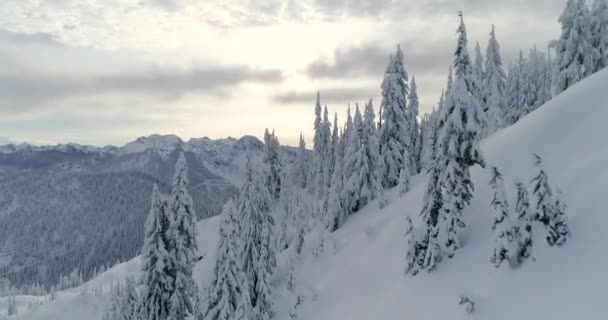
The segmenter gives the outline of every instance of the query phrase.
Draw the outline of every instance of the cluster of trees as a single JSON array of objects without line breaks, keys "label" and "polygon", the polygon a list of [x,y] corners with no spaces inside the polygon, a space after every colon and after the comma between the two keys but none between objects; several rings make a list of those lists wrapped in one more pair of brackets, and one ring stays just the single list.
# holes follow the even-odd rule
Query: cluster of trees
[{"label": "cluster of trees", "polygon": [[196,223],[196,214],[194,210],[192,199],[188,191],[188,170],[184,154],[180,152],[176,165],[171,192],[168,196],[161,193],[157,185],[153,188],[150,212],[146,221],[145,228],[144,244],[142,250],[142,287],[140,291],[135,290],[135,284],[128,283],[124,294],[114,300],[106,314],[106,320],[120,319],[124,320],[143,319],[151,320],[182,319],[194,314],[194,302],[198,291],[197,286],[192,277],[192,270],[197,260]]},{"label": "cluster of trees", "polygon": [[556,194],[549,183],[548,175],[543,166],[541,157],[534,153],[534,164],[539,173],[531,180],[532,195],[535,202],[531,203],[528,189],[520,180],[515,183],[517,194],[515,210],[510,209],[502,175],[496,167],[491,168],[492,178],[489,182],[494,194],[491,204],[494,209],[494,214],[492,227],[493,235],[493,253],[490,260],[497,268],[506,260],[512,268],[521,264],[527,259],[531,257],[533,246],[533,234],[534,226],[540,224],[544,227],[548,244],[552,246],[563,246],[570,234],[566,216],[566,204],[562,201],[559,190]]}]

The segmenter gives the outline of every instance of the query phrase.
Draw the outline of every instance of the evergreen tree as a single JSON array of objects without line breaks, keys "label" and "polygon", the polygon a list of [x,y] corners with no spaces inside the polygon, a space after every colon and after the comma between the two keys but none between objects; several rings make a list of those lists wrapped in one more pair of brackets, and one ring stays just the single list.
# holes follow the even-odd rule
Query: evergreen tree
[{"label": "evergreen tree", "polygon": [[365,158],[365,146],[361,143],[362,121],[362,117],[357,103],[355,111],[355,115],[352,128],[349,132],[347,148],[344,158],[344,169],[343,174],[344,178],[343,201],[343,208],[347,214],[357,211],[360,207],[366,203],[371,196],[371,192],[367,187],[363,177],[372,173]]},{"label": "evergreen tree", "polygon": [[264,320],[271,319],[274,315],[274,310],[271,294],[270,278],[276,266],[275,248],[273,248],[273,237],[274,221],[271,211],[271,196],[264,186],[259,173],[254,171],[252,161],[248,159],[245,183],[241,189],[238,205],[239,219],[243,228],[241,232],[242,249],[240,266],[245,276],[243,292],[247,293],[241,311],[236,311],[249,319]]},{"label": "evergreen tree", "polygon": [[559,197],[555,198],[548,181],[548,176],[543,166],[541,157],[534,153],[535,165],[539,171],[538,175],[532,180],[533,188],[533,193],[536,198],[536,207],[535,220],[542,222],[547,231],[546,241],[552,246],[556,245],[561,246],[565,243],[570,234],[566,219],[565,206]]},{"label": "evergreen tree", "polygon": [[530,209],[530,205],[527,188],[520,182],[516,182],[517,196],[517,201],[515,209],[517,220],[515,231],[515,238],[517,241],[517,248],[516,253],[517,261],[520,265],[527,259],[531,257],[533,246],[533,229],[534,218]]},{"label": "evergreen tree", "polygon": [[562,28],[562,32],[557,44],[556,52],[557,52],[556,61],[558,68],[556,87],[556,93],[559,94],[592,73],[595,69],[593,65],[597,58],[596,53],[592,45],[590,15],[589,10],[584,0],[568,0],[566,7],[559,19]]},{"label": "evergreen tree", "polygon": [[194,211],[192,200],[187,189],[189,184],[188,175],[188,170],[184,153],[180,152],[176,165],[170,199],[170,223],[167,232],[167,237],[169,241],[168,249],[171,260],[171,273],[174,277],[173,288],[170,299],[170,307],[168,319],[173,320],[183,319],[189,315],[193,314],[194,309],[193,298],[198,290],[192,276],[192,270],[196,262],[196,254],[198,247],[197,242],[196,215]]},{"label": "evergreen tree", "polygon": [[487,133],[490,134],[505,126],[505,117],[504,110],[505,108],[503,104],[506,87],[506,75],[502,65],[502,59],[500,53],[500,46],[496,38],[494,25],[492,27],[486,51],[485,72],[482,95],[485,103],[488,122],[488,128]]},{"label": "evergreen tree", "polygon": [[[372,199],[377,198],[383,198],[383,193],[380,175],[380,168],[378,164],[380,160],[378,136],[378,132],[375,123],[375,114],[372,99],[366,104],[363,117],[362,130],[362,136],[361,138],[363,146],[365,150],[365,160],[369,169],[369,173],[364,176],[365,183],[370,191]],[[380,203],[384,201],[384,199],[379,199]]]},{"label": "evergreen tree", "polygon": [[266,184],[273,199],[278,199],[281,192],[281,187],[282,183],[281,178],[283,174],[283,162],[280,155],[280,145],[278,139],[275,135],[274,130],[270,134],[267,128],[265,129],[264,138],[265,147],[264,162],[267,172],[267,180]]},{"label": "evergreen tree", "polygon": [[140,297],[137,291],[136,286],[136,281],[132,276],[127,277],[123,293],[124,295],[122,301],[121,316],[120,320],[139,320],[140,310]]},{"label": "evergreen tree", "polygon": [[311,191],[321,199],[326,190],[325,186],[326,182],[327,169],[326,166],[328,161],[327,157],[330,147],[330,131],[329,122],[327,118],[327,109],[325,106],[325,112],[323,119],[321,113],[322,111],[320,101],[320,95],[317,93],[317,100],[315,106],[315,118],[314,127],[315,133],[313,143],[313,152],[314,168],[311,179]]},{"label": "evergreen tree", "polygon": [[173,290],[174,277],[171,273],[171,267],[172,260],[168,252],[169,242],[166,234],[169,226],[169,209],[167,200],[163,198],[155,183],[152,194],[152,202],[150,211],[145,226],[145,233],[144,244],[142,250],[142,279],[143,284],[141,314],[143,319],[158,320],[164,320],[168,318],[170,305],[169,300],[170,295]]},{"label": "evergreen tree", "polygon": [[[329,193],[328,216],[327,227],[329,231],[334,231],[341,227],[346,219],[347,214],[343,207],[342,202],[343,202],[342,195],[344,187],[343,186],[343,162],[344,160],[341,154],[340,148],[335,148],[335,160],[336,158],[335,169],[332,175],[332,181]],[[347,139],[343,133],[341,140]]]},{"label": "evergreen tree", "polygon": [[407,103],[406,98],[409,93],[408,77],[404,64],[403,53],[398,45],[396,54],[391,58],[382,83],[382,94],[381,111],[382,123],[379,136],[379,142],[382,168],[381,173],[382,183],[383,187],[390,188],[396,186],[399,182],[399,178],[400,170],[405,169],[409,174],[411,166],[410,162],[412,149],[407,149],[411,143],[412,137],[408,123]]},{"label": "evergreen tree", "polygon": [[216,263],[214,270],[214,279],[209,290],[207,301],[202,311],[197,317],[201,320],[226,320],[233,319],[237,309],[242,302],[242,296],[243,276],[238,263],[239,252],[240,228],[237,208],[234,200],[229,200],[224,206],[221,216],[220,231],[219,229],[220,237]]},{"label": "evergreen tree", "polygon": [[298,149],[293,171],[293,183],[299,188],[305,189],[307,187],[308,179],[308,167],[309,161],[308,152],[306,149],[306,145],[303,134],[300,133]]},{"label": "evergreen tree", "polygon": [[514,227],[510,217],[510,212],[508,206],[507,198],[504,186],[502,175],[496,167],[491,167],[492,177],[490,181],[490,185],[494,193],[494,194],[491,204],[494,209],[494,214],[492,227],[493,237],[493,253],[490,261],[498,268],[506,259],[508,262],[513,255]]},{"label": "evergreen tree", "polygon": [[423,223],[422,230],[414,230],[409,219],[406,228],[406,234],[408,237],[408,249],[406,257],[406,268],[405,273],[414,276],[424,269],[431,272],[442,259],[442,248],[438,238],[440,230],[440,226],[443,204],[443,196],[440,189],[440,178],[441,172],[439,166],[435,164],[429,170],[430,175],[423,201],[423,207],[421,213]]},{"label": "evergreen tree", "polygon": [[410,154],[411,174],[417,174],[420,170],[419,166],[421,142],[420,131],[420,125],[418,121],[419,109],[419,100],[417,92],[417,85],[414,75],[410,84],[410,92],[408,98],[408,105],[407,109],[408,115],[408,120],[410,123],[410,130],[411,142],[409,146]]},{"label": "evergreen tree", "polygon": [[591,43],[595,51],[596,60],[594,64],[593,72],[596,72],[608,66],[608,2],[605,0],[594,0],[591,13],[591,32],[592,39]]},{"label": "evergreen tree", "polygon": [[[475,54],[473,68],[473,75],[475,82],[480,90],[481,91],[485,80],[484,59],[479,42],[476,42],[475,50]],[[482,109],[485,113],[488,110],[485,104],[485,100],[483,98],[483,92],[481,92],[482,95],[482,102],[481,100]],[[488,59],[488,57],[485,58]]]},{"label": "evergreen tree", "polygon": [[486,166],[479,147],[479,140],[483,127],[482,112],[479,107],[474,85],[467,85],[467,77],[470,77],[470,63],[468,59],[466,32],[461,14],[461,25],[458,29],[460,33],[457,46],[455,62],[456,79],[444,103],[442,118],[443,122],[438,141],[438,156],[435,160],[440,162],[441,170],[441,188],[443,196],[443,216],[445,230],[441,230],[442,237],[445,241],[442,248],[447,257],[452,257],[455,250],[459,248],[458,235],[465,226],[461,211],[470,203],[473,193],[474,187],[470,177],[469,167],[476,165]]}]

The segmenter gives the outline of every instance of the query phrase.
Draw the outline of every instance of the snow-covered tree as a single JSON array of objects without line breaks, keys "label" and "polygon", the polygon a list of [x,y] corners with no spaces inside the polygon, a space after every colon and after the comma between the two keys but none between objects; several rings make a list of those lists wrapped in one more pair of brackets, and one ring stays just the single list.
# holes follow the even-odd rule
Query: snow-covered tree
[{"label": "snow-covered tree", "polygon": [[343,169],[344,182],[343,197],[343,209],[349,214],[356,211],[368,201],[371,197],[371,191],[365,182],[365,177],[373,174],[369,167],[369,163],[366,158],[366,149],[362,142],[362,117],[357,103],[355,111],[355,115],[352,128],[349,132],[347,148],[344,158]]},{"label": "snow-covered tree", "polygon": [[[370,172],[364,176],[365,183],[370,191],[372,199],[383,197],[383,189],[381,183],[379,162],[380,160],[378,136],[378,133],[375,122],[375,114],[372,99],[366,104],[363,116],[362,131],[361,141],[365,150],[365,160],[367,161]],[[380,205],[381,207],[385,199],[379,199]]]},{"label": "snow-covered tree", "polygon": [[[484,59],[479,42],[476,42],[473,69],[473,77],[477,86],[481,91],[484,83],[485,83],[485,75],[486,71],[484,69]],[[483,98],[483,92],[481,92],[482,95],[482,110],[486,111],[485,101]],[[485,58],[488,59],[488,57]]]},{"label": "snow-covered tree", "polygon": [[243,274],[240,269],[239,262],[239,256],[240,228],[237,208],[234,200],[229,200],[223,207],[219,232],[220,237],[216,263],[214,270],[214,279],[210,287],[205,304],[201,312],[198,316],[198,320],[225,320],[234,319],[236,311],[242,301]]},{"label": "snow-covered tree", "polygon": [[168,318],[170,305],[169,298],[173,289],[174,278],[171,272],[171,267],[172,260],[169,255],[168,248],[169,244],[166,233],[169,227],[169,209],[167,201],[160,193],[155,183],[152,194],[152,201],[150,211],[145,226],[145,237],[141,255],[142,259],[142,276],[143,288],[141,296],[141,314],[143,319],[158,320],[164,320]]},{"label": "snow-covered tree", "polygon": [[482,93],[484,103],[485,103],[488,122],[488,128],[487,133],[490,134],[505,126],[505,117],[503,104],[506,87],[506,75],[502,65],[502,60],[500,52],[500,46],[496,38],[494,25],[492,28],[486,51],[485,70]]},{"label": "snow-covered tree", "polygon": [[419,164],[421,139],[420,134],[420,125],[418,120],[419,110],[419,98],[417,92],[417,86],[415,76],[413,76],[410,85],[410,90],[408,98],[408,108],[407,106],[408,121],[410,125],[410,129],[409,130],[411,138],[410,149],[410,159],[411,169],[410,167],[411,174],[417,174],[420,169]]},{"label": "snow-covered tree", "polygon": [[331,134],[329,124],[327,117],[327,109],[325,106],[325,112],[323,119],[321,113],[322,111],[320,101],[320,95],[317,93],[317,100],[315,106],[314,137],[313,154],[314,168],[311,179],[311,185],[310,187],[314,194],[320,197],[324,194],[326,189],[325,187],[327,171],[326,165],[328,160],[327,156],[329,152],[331,140]]},{"label": "snow-covered tree", "polygon": [[532,180],[533,188],[533,193],[536,198],[535,215],[535,219],[543,223],[547,231],[546,241],[552,246],[556,245],[561,246],[565,243],[570,234],[566,219],[565,205],[559,197],[555,197],[548,180],[548,176],[543,166],[541,157],[534,153],[535,165],[539,171],[536,177]]},{"label": "snow-covered tree", "polygon": [[124,295],[122,308],[121,313],[122,317],[121,320],[139,320],[140,312],[140,297],[136,287],[137,287],[137,282],[132,276],[128,276],[126,280],[124,289],[123,291]]},{"label": "snow-covered tree", "polygon": [[490,181],[490,185],[494,193],[494,194],[491,204],[494,209],[494,214],[492,226],[493,240],[493,253],[490,261],[498,268],[505,260],[509,261],[513,255],[514,227],[510,214],[507,198],[502,175],[496,167],[492,167],[491,170],[492,177]]},{"label": "snow-covered tree", "polygon": [[295,162],[292,168],[292,178],[294,185],[298,187],[303,189],[307,187],[308,179],[309,160],[308,153],[306,149],[306,145],[303,134],[300,133],[298,150]]},{"label": "snow-covered tree", "polygon": [[597,61],[597,54],[592,45],[590,12],[584,0],[568,0],[566,7],[559,19],[562,30],[560,38],[557,42],[556,53],[556,61],[558,69],[555,91],[559,94],[587,76],[593,73],[595,69],[594,62]]},{"label": "snow-covered tree", "polygon": [[460,14],[461,20],[460,33],[456,52],[455,65],[456,76],[453,86],[444,102],[442,119],[443,123],[438,139],[438,154],[436,160],[441,169],[441,191],[443,195],[443,208],[444,230],[440,230],[441,238],[446,240],[442,248],[447,257],[452,257],[455,251],[460,247],[458,239],[459,234],[465,226],[461,211],[471,202],[474,188],[470,175],[469,168],[475,165],[485,166],[479,145],[479,141],[483,128],[483,119],[476,95],[474,84],[467,86],[467,77],[470,77],[470,65],[468,57],[466,30]]},{"label": "snow-covered tree", "polygon": [[140,306],[140,297],[136,289],[136,280],[132,277],[128,277],[124,285],[119,283],[111,287],[111,296],[112,296],[109,307],[105,311],[102,317],[103,320],[130,320],[149,319],[145,313],[141,313]]},{"label": "snow-covered tree", "polygon": [[276,266],[276,261],[274,243],[274,219],[271,213],[271,197],[264,185],[259,172],[255,171],[251,159],[248,159],[245,182],[241,189],[238,204],[239,220],[241,224],[241,269],[245,276],[243,283],[243,290],[246,294],[243,310],[247,319],[269,320],[274,316],[274,309],[271,294],[270,278]]},{"label": "snow-covered tree", "polygon": [[390,188],[396,186],[399,182],[399,174],[402,169],[409,173],[412,166],[410,162],[412,149],[411,147],[412,137],[410,130],[407,108],[407,102],[406,98],[409,94],[408,77],[404,64],[403,53],[398,45],[396,54],[390,58],[389,64],[386,70],[382,85],[381,117],[382,119],[379,137],[379,141],[381,161],[381,177],[383,187]]},{"label": "snow-covered tree", "polygon": [[530,206],[528,190],[523,183],[518,181],[516,182],[517,196],[517,200],[515,210],[515,212],[517,219],[515,227],[515,238],[517,247],[516,252],[515,251],[517,263],[521,264],[526,260],[531,257],[533,246],[533,228],[534,218]]},{"label": "snow-covered tree", "polygon": [[443,204],[443,196],[440,189],[440,178],[441,172],[439,166],[433,165],[429,170],[430,175],[423,201],[423,207],[421,213],[423,223],[420,229],[413,229],[411,219],[406,220],[406,235],[408,238],[408,245],[406,257],[406,266],[405,273],[415,276],[422,270],[432,271],[442,259],[442,247],[438,238],[440,230]]},{"label": "snow-covered tree", "polygon": [[596,72],[608,66],[608,2],[605,0],[594,0],[591,12],[591,26],[590,24],[592,38],[591,43],[596,52],[595,51],[595,60],[593,72]]},{"label": "snow-covered tree", "polygon": [[264,137],[265,151],[263,160],[267,173],[266,184],[273,199],[278,199],[281,192],[282,179],[283,173],[283,161],[280,154],[280,144],[273,130],[271,134],[266,128],[265,130]]},{"label": "snow-covered tree", "polygon": [[[342,199],[344,181],[343,170],[343,156],[341,153],[340,143],[334,151],[335,167],[332,176],[330,189],[328,193],[329,197],[328,204],[327,227],[329,231],[334,231],[341,227],[346,219],[347,214],[342,205],[343,200]],[[341,140],[347,139],[343,133]]]},{"label": "snow-covered tree", "polygon": [[188,191],[188,170],[184,153],[180,152],[176,165],[173,181],[172,189],[169,201],[170,205],[170,223],[167,232],[167,237],[169,244],[167,247],[171,261],[171,273],[174,277],[170,301],[170,306],[168,319],[173,320],[183,319],[194,312],[194,302],[193,298],[198,291],[196,284],[193,279],[192,274],[192,270],[196,262],[196,254],[198,247],[197,242],[196,215],[193,206],[192,199]]}]

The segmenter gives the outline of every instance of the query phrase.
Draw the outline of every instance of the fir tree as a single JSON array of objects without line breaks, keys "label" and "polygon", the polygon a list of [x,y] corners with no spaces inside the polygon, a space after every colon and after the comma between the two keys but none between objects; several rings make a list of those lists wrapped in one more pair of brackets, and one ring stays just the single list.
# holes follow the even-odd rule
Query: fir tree
[{"label": "fir tree", "polygon": [[490,181],[490,185],[494,193],[494,194],[491,204],[494,209],[494,215],[492,227],[494,247],[493,248],[493,253],[490,261],[498,268],[505,260],[509,261],[513,254],[514,227],[510,217],[510,212],[508,206],[507,198],[504,186],[502,175],[496,167],[491,167],[492,177]]},{"label": "fir tree", "polygon": [[284,165],[280,155],[280,145],[278,139],[275,135],[274,130],[271,134],[266,128],[264,135],[265,150],[264,157],[264,162],[267,172],[267,180],[266,184],[272,197],[277,200],[281,192],[281,189],[283,170]]},{"label": "fir tree", "polygon": [[474,186],[470,177],[469,167],[476,165],[486,166],[479,147],[479,141],[483,126],[482,114],[476,96],[474,84],[467,85],[467,77],[470,77],[470,63],[468,59],[466,32],[461,14],[461,24],[455,59],[456,79],[444,103],[441,130],[438,140],[438,154],[436,161],[440,162],[441,174],[440,183],[443,196],[443,225],[445,229],[440,231],[445,242],[442,248],[447,257],[453,257],[454,251],[459,248],[458,235],[465,226],[462,211],[470,202],[473,195]]},{"label": "fir tree", "polygon": [[552,246],[556,245],[560,246],[564,244],[569,236],[569,230],[566,219],[565,206],[559,198],[556,199],[549,184],[548,176],[543,166],[541,157],[534,153],[535,165],[539,171],[538,175],[532,180],[533,188],[533,193],[536,198],[536,211],[534,219],[543,223],[547,231],[546,241]]},{"label": "fir tree", "polygon": [[528,194],[528,190],[522,182],[516,182],[517,196],[517,200],[515,210],[517,221],[515,231],[515,238],[517,242],[517,248],[516,253],[517,263],[521,264],[526,260],[531,257],[533,246],[533,228],[534,218],[530,209],[530,204]]},{"label": "fir tree", "polygon": [[[375,116],[373,102],[370,98],[370,101],[366,104],[363,117],[362,130],[362,136],[361,138],[363,146],[365,150],[365,160],[369,169],[369,173],[364,176],[365,183],[370,191],[371,199],[383,197],[383,193],[380,175],[380,167],[378,164],[380,160],[378,136],[378,132],[375,123]],[[379,199],[380,203],[385,199]]]},{"label": "fir tree", "polygon": [[608,2],[605,0],[594,0],[591,13],[591,32],[592,39],[591,43],[595,51],[595,60],[593,72],[596,72],[608,66]]},{"label": "fir tree", "polygon": [[[476,42],[475,50],[475,54],[473,68],[473,77],[475,82],[477,86],[481,91],[485,81],[484,59],[479,42]],[[481,92],[482,96],[482,102],[481,100],[482,109],[485,113],[487,110],[485,103],[485,99],[483,99],[483,93]],[[488,59],[488,57],[485,58]]]},{"label": "fir tree", "polygon": [[216,264],[214,270],[214,279],[209,290],[207,301],[202,311],[197,317],[201,320],[228,320],[233,318],[241,302],[242,294],[243,276],[240,270],[238,261],[239,253],[240,227],[236,205],[233,200],[229,200],[224,206],[221,216],[220,231],[219,229],[220,237]]},{"label": "fir tree", "polygon": [[271,211],[271,197],[268,191],[264,188],[259,173],[254,171],[252,161],[248,159],[245,183],[241,189],[238,205],[239,219],[243,228],[241,232],[242,249],[240,266],[245,276],[243,292],[245,292],[247,297],[244,301],[243,311],[239,311],[249,319],[268,320],[274,316],[274,309],[271,294],[270,277],[276,266],[275,248],[273,248],[273,236],[274,221]]},{"label": "fir tree", "polygon": [[505,126],[505,122],[504,105],[503,105],[506,86],[506,75],[502,65],[502,59],[500,53],[500,46],[496,38],[494,26],[492,28],[486,51],[485,72],[482,95],[485,103],[488,122],[488,128],[487,133],[490,134]]},{"label": "fir tree", "polygon": [[163,198],[155,183],[152,194],[152,202],[150,211],[145,226],[145,231],[144,244],[142,250],[142,279],[143,284],[141,314],[143,318],[153,320],[164,320],[168,318],[170,305],[169,300],[170,295],[173,290],[174,279],[170,269],[172,261],[168,251],[169,243],[166,232],[169,226],[169,209],[167,200]]},{"label": "fir tree", "polygon": [[408,105],[407,109],[408,115],[408,120],[410,123],[410,130],[411,142],[408,148],[410,155],[410,163],[411,167],[410,170],[411,174],[417,174],[420,170],[419,166],[421,142],[420,131],[420,125],[418,121],[419,109],[419,100],[417,92],[417,85],[414,75],[410,84],[410,90],[408,98]]},{"label": "fir tree", "polygon": [[365,147],[362,143],[361,139],[362,127],[362,117],[357,103],[355,111],[355,115],[352,128],[349,132],[347,149],[344,158],[344,169],[343,174],[344,178],[343,201],[343,209],[349,214],[356,211],[367,202],[371,195],[370,191],[365,183],[364,176],[368,176],[372,173],[365,158]]},{"label": "fir tree", "polygon": [[556,55],[558,70],[556,88],[556,93],[559,94],[587,76],[593,73],[594,69],[593,63],[597,60],[596,52],[593,49],[591,36],[590,13],[584,0],[568,0],[567,5],[559,20],[562,27],[562,32],[556,48],[557,56]]},{"label": "fir tree", "polygon": [[306,149],[306,145],[303,134],[300,133],[298,149],[293,171],[293,183],[299,188],[306,189],[308,182],[308,169],[309,165],[308,152]]},{"label": "fir tree", "polygon": [[168,251],[171,258],[171,273],[174,277],[173,288],[170,299],[170,307],[168,319],[173,320],[183,319],[189,315],[193,314],[194,308],[194,301],[192,300],[198,290],[192,276],[192,270],[196,262],[196,254],[198,247],[197,242],[196,216],[191,198],[188,191],[188,170],[184,153],[180,152],[178,158],[173,179],[173,184],[169,202],[170,202],[170,223],[167,232],[167,237],[169,241]]},{"label": "fir tree", "polygon": [[381,110],[382,124],[380,130],[379,140],[381,160],[381,175],[383,187],[390,188],[396,186],[399,182],[399,178],[400,170],[404,169],[409,171],[412,166],[409,163],[411,158],[410,153],[412,150],[408,148],[412,140],[412,137],[408,123],[407,103],[406,98],[409,94],[408,77],[404,64],[403,53],[398,45],[396,54],[391,58],[382,83],[382,93]]}]

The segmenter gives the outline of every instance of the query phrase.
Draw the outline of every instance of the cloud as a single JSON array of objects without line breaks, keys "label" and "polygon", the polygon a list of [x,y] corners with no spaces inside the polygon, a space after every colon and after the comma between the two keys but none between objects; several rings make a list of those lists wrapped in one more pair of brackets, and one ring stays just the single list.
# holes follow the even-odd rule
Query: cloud
[{"label": "cloud", "polygon": [[[380,89],[376,89],[368,87],[354,87],[352,88],[330,88],[321,90],[320,93],[322,103],[335,103],[342,104],[360,101],[365,101],[378,95]],[[272,97],[273,102],[281,104],[297,104],[304,103],[313,104],[316,99],[317,91],[288,91],[279,93]]]},{"label": "cloud", "polygon": [[233,92],[226,89],[245,83],[257,83],[264,84],[281,82],[285,79],[282,71],[270,68],[260,69],[242,65],[216,64],[199,64],[186,67],[166,66],[160,67],[140,60],[137,53],[117,51],[106,51],[89,48],[72,47],[58,42],[52,35],[44,33],[25,34],[0,30],[0,59],[6,63],[0,71],[0,110],[23,111],[38,109],[56,100],[96,96],[105,94],[138,95],[174,99],[190,93],[202,93],[213,96],[228,95]]},{"label": "cloud", "polygon": [[218,94],[220,90],[246,82],[267,83],[275,83],[283,81],[283,74],[278,70],[258,70],[240,66],[227,66],[223,67],[202,68],[181,71],[171,70],[150,70],[146,72],[102,75],[70,76],[55,74],[41,74],[37,73],[0,75],[0,109],[9,110],[14,110],[26,108],[35,108],[51,100],[73,97],[92,96],[109,93],[140,94],[167,97],[179,97],[187,93],[198,92],[213,94]]},{"label": "cloud", "polygon": [[[314,79],[344,79],[356,77],[377,79],[381,78],[389,60],[389,56],[395,52],[396,48],[391,48],[374,43],[368,43],[360,46],[340,47],[334,50],[332,59],[318,59],[312,62],[307,66],[305,71],[308,77]],[[429,41],[425,40],[415,41],[401,41],[406,66],[410,72],[420,73],[445,72],[450,59],[452,41],[447,40]]]}]

